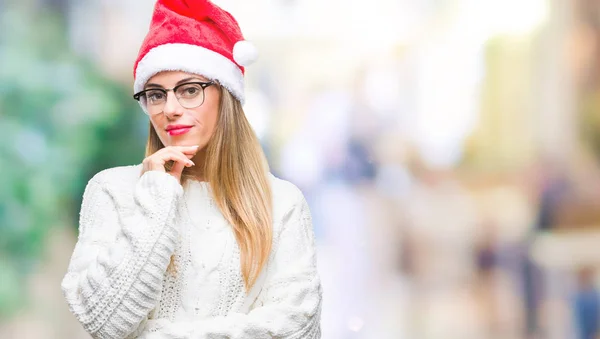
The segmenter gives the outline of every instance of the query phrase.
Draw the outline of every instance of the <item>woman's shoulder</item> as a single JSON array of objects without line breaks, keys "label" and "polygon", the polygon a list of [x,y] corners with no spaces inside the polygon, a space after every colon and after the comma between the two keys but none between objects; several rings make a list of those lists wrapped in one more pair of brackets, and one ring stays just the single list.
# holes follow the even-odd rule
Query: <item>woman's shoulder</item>
[{"label": "woman's shoulder", "polygon": [[90,180],[90,182],[95,182],[101,185],[116,186],[123,187],[134,186],[138,179],[140,175],[142,167],[140,163],[136,165],[118,166],[102,170],[93,176]]},{"label": "woman's shoulder", "polygon": [[275,216],[281,216],[304,203],[305,200],[302,192],[296,185],[289,181],[280,178],[269,172],[269,178],[271,183],[273,206]]}]

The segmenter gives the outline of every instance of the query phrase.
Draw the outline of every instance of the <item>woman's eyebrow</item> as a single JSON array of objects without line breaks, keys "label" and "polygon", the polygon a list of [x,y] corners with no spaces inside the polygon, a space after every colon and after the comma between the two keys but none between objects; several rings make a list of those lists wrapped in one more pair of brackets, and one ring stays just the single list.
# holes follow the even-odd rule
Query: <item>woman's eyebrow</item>
[{"label": "woman's eyebrow", "polygon": [[193,76],[195,77],[189,77],[181,80],[176,83],[176,85],[187,82],[193,80],[200,81],[202,82],[207,80],[200,79],[199,77]]},{"label": "woman's eyebrow", "polygon": [[[208,81],[197,77],[190,77],[179,80],[176,84],[176,86],[182,83],[184,83],[193,80],[202,81],[200,82]],[[147,83],[144,88],[159,88],[164,89],[164,87],[158,84],[152,83]]]},{"label": "woman's eyebrow", "polygon": [[151,87],[152,88],[164,88],[164,87],[158,84],[150,83],[149,83],[144,86],[144,89]]}]

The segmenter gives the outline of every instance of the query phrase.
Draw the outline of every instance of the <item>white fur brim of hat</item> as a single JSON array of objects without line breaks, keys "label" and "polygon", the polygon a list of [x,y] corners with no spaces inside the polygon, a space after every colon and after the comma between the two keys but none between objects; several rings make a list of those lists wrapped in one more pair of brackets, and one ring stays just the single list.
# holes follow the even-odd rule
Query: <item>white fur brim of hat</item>
[{"label": "white fur brim of hat", "polygon": [[[134,88],[134,94],[143,90],[146,83],[151,77],[163,71],[181,71],[201,75],[209,79],[218,81],[224,87],[243,104],[245,100],[244,91],[244,77],[241,70],[238,65],[222,55],[213,51],[196,45],[177,43],[164,44],[151,49],[138,63],[135,75]],[[256,50],[244,48],[236,55],[234,47],[234,58],[248,64],[256,58]]]}]

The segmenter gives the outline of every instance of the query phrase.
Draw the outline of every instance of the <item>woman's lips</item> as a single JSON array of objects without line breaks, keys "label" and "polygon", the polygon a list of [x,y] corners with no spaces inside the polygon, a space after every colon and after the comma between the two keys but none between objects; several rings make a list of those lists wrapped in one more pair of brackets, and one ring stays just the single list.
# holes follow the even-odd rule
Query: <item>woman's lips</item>
[{"label": "woman's lips", "polygon": [[189,126],[187,127],[182,127],[171,129],[167,131],[171,136],[181,135],[186,133],[193,127]]}]

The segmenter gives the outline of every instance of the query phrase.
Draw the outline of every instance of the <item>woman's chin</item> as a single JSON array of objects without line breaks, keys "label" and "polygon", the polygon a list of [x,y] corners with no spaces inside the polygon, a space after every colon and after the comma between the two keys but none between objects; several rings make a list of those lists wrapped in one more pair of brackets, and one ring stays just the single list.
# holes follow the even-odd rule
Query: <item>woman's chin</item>
[{"label": "woman's chin", "polygon": [[169,134],[163,136],[162,141],[165,146],[196,146],[201,144],[202,138],[199,138],[198,135],[188,134],[190,135],[167,135]]},{"label": "woman's chin", "polygon": [[186,138],[182,136],[180,137],[172,137],[170,136],[167,141],[168,145],[171,146],[193,146],[194,144],[193,140],[190,138]]}]

